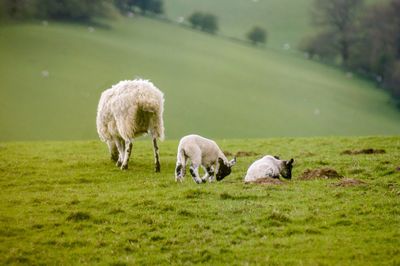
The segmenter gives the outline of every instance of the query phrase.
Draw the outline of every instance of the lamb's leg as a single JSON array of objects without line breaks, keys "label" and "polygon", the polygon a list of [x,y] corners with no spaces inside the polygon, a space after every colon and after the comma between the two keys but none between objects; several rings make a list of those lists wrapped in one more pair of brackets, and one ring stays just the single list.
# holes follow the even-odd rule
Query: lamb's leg
[{"label": "lamb's leg", "polygon": [[154,150],[155,166],[155,172],[160,172],[160,168],[159,155],[159,149],[157,144],[157,140],[154,136],[153,138],[153,146]]},{"label": "lamb's leg", "polygon": [[192,162],[191,166],[190,167],[190,172],[192,176],[194,181],[198,184],[202,183],[202,181],[200,177],[199,178],[199,173],[198,171],[199,165]]},{"label": "lamb's leg", "polygon": [[209,173],[208,169],[210,168],[208,167],[206,167],[202,166],[202,167],[205,172],[204,176],[201,178],[202,182],[205,183],[210,176]]},{"label": "lamb's leg", "polygon": [[118,152],[118,159],[116,163],[117,168],[118,167],[122,167],[121,166],[124,160],[125,146],[124,141],[121,139],[117,139],[113,142],[115,142]]},{"label": "lamb's leg", "polygon": [[125,146],[124,155],[124,159],[122,164],[121,169],[122,170],[128,169],[128,164],[132,149],[133,143],[132,145],[132,140],[125,140]]},{"label": "lamb's leg", "polygon": [[111,140],[110,140],[108,141],[107,142],[108,148],[110,153],[111,159],[112,161],[116,162],[118,161],[118,157],[119,157],[118,151],[115,141]]},{"label": "lamb's leg", "polygon": [[214,180],[214,172],[215,174],[213,166],[210,166],[206,168],[206,171],[208,175],[208,178],[209,182],[213,182]]},{"label": "lamb's leg", "polygon": [[185,175],[186,163],[186,158],[182,151],[178,151],[177,158],[176,166],[175,171],[175,181],[178,182],[178,181],[182,182]]}]

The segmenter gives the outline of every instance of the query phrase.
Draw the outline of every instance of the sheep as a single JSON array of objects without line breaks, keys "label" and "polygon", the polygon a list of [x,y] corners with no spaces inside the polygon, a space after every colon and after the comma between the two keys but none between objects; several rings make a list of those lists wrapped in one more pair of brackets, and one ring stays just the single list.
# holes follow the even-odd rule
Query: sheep
[{"label": "sheep", "polygon": [[279,178],[279,174],[280,175],[287,179],[291,179],[291,174],[294,160],[290,159],[289,161],[281,160],[276,156],[267,155],[262,158],[258,160],[251,164],[247,171],[246,175],[244,179],[245,182],[254,182],[259,179],[268,178]]},{"label": "sheep", "polygon": [[[227,158],[215,142],[209,139],[196,135],[189,135],[182,137],[179,143],[177,153],[177,159],[175,171],[175,180],[182,182],[185,173],[187,159],[191,159],[190,172],[194,180],[197,184],[204,183],[208,180],[210,182],[214,181],[214,174],[216,169],[216,178],[218,182],[230,174],[232,166],[236,164],[236,157],[229,162]],[[201,166],[205,172],[204,176],[200,179],[198,166]]]},{"label": "sheep", "polygon": [[155,171],[160,173],[159,151],[156,139],[163,140],[164,138],[163,110],[164,98],[163,93],[158,89],[148,80],[136,79],[134,80],[127,80],[121,81],[102,93],[98,105],[96,122],[98,135],[103,142],[107,143],[112,160],[116,162],[116,166],[124,170],[128,168],[128,163],[132,148],[133,139],[147,133],[151,135],[153,144],[155,163]]}]

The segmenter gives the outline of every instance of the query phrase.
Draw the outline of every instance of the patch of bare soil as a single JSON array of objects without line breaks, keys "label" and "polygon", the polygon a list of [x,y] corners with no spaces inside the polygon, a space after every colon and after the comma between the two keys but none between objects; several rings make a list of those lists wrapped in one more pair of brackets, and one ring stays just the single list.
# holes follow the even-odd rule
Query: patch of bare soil
[{"label": "patch of bare soil", "polygon": [[276,178],[270,178],[266,177],[268,178],[262,178],[252,182],[244,182],[247,184],[255,184],[272,185],[283,185],[286,183]]},{"label": "patch of bare soil", "polygon": [[334,186],[346,187],[353,186],[365,185],[367,183],[361,180],[349,178],[343,178],[343,179],[339,181],[340,182],[334,184]]},{"label": "patch of bare soil", "polygon": [[299,178],[301,180],[321,179],[328,179],[343,178],[343,176],[339,174],[338,173],[337,171],[331,168],[320,168],[318,169],[306,169],[303,173]]},{"label": "patch of bare soil", "polygon": [[256,156],[259,155],[259,154],[252,151],[239,151],[235,154],[229,151],[224,151],[225,156],[229,156],[244,157]]},{"label": "patch of bare soil", "polygon": [[245,157],[256,156],[260,154],[250,151],[239,151],[236,153],[236,157]]},{"label": "patch of bare soil", "polygon": [[350,155],[367,154],[383,154],[387,152],[383,149],[379,149],[367,148],[368,149],[354,150],[346,150],[340,153],[343,155]]},{"label": "patch of bare soil", "polygon": [[396,169],[396,171],[400,171],[400,167],[399,165]]}]

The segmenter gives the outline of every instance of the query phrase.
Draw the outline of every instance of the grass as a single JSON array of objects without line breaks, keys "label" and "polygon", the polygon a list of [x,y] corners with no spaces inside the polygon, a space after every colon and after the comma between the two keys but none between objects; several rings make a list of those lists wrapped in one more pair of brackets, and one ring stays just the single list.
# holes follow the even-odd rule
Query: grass
[{"label": "grass", "polygon": [[[175,183],[173,176],[177,141],[166,141],[161,144],[162,174],[153,173],[151,141],[135,142],[130,167],[127,171],[120,171],[109,161],[105,145],[97,141],[65,142],[26,142],[0,143],[0,243],[0,264],[102,264],[119,265],[142,264],[150,265],[163,264],[242,264],[373,265],[396,265],[400,263],[400,188],[399,177],[400,137],[327,137],[323,138],[289,138],[226,140],[217,141],[223,150],[232,153],[247,151],[251,156],[238,158],[238,163],[232,174],[221,182],[196,185],[189,176],[180,184]],[[295,157],[296,162],[292,180],[280,186],[244,185],[242,180],[248,165],[263,154],[275,154],[285,158]],[[338,180],[318,180],[302,181],[298,178],[306,168],[332,167],[346,177],[359,179],[367,183],[359,186],[345,187],[333,186]],[[358,150],[367,148],[384,149],[386,153],[378,154],[341,155],[343,150]]]},{"label": "grass", "polygon": [[121,79],[130,79],[138,76],[151,79],[165,94],[165,121],[167,138],[177,139],[188,133],[197,133],[216,138],[260,138],[282,136],[353,135],[400,134],[400,114],[390,101],[390,97],[370,83],[355,77],[349,79],[344,72],[288,54],[268,49],[258,49],[174,25],[139,17],[112,22],[110,29],[96,27],[94,32],[90,32],[86,26],[50,22],[47,27],[38,22],[31,24],[4,24],[0,26],[0,107],[0,140],[71,140],[96,138],[95,119],[97,104],[101,92]]}]

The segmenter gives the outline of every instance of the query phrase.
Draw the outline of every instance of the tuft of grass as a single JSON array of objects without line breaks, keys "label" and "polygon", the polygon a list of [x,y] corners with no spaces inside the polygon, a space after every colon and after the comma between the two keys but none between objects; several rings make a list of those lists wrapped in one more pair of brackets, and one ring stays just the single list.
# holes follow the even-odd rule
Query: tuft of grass
[{"label": "tuft of grass", "polygon": [[85,212],[77,211],[79,212],[74,212],[69,215],[68,216],[66,219],[68,221],[76,221],[74,222],[88,220],[92,217],[91,216],[89,213]]}]

